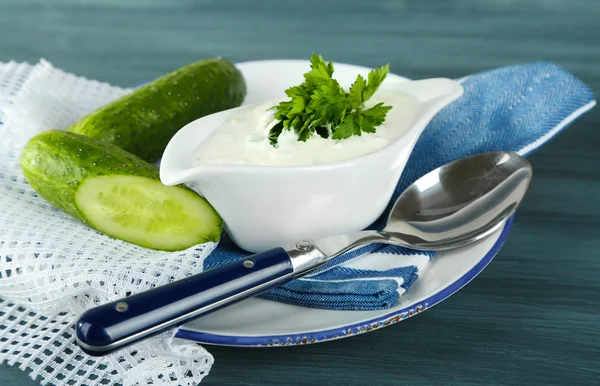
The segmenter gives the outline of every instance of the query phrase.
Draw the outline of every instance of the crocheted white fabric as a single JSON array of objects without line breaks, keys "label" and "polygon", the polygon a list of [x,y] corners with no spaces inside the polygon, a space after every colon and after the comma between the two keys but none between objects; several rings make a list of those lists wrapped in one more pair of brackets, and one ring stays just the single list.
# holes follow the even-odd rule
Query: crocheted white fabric
[{"label": "crocheted white fabric", "polygon": [[76,76],[54,68],[50,63],[43,60],[35,66],[24,63],[0,63],[0,192],[0,360],[28,371],[34,380],[40,375],[42,384],[97,385],[144,385],[148,384],[191,385],[199,383],[208,373],[213,363],[213,357],[199,345],[173,337],[174,330],[105,357],[97,358],[87,356],[76,346],[73,325],[81,312],[96,305],[179,279],[201,271],[204,259],[214,248],[215,244],[207,244],[172,253],[148,250],[106,236],[82,224],[39,197],[25,181],[19,166],[20,151],[28,139],[40,132],[52,129],[63,129],[92,110],[130,91]]}]

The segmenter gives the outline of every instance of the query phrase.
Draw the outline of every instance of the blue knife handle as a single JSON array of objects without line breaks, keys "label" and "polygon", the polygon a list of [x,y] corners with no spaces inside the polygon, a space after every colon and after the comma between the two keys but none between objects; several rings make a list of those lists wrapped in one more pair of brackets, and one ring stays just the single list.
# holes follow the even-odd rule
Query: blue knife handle
[{"label": "blue knife handle", "polygon": [[83,351],[90,355],[97,356],[105,355],[140,340],[159,333],[227,305],[258,294],[291,281],[295,275],[290,256],[283,248],[276,248],[218,268],[214,269],[110,303],[88,310],[80,318],[76,325],[76,338]]}]

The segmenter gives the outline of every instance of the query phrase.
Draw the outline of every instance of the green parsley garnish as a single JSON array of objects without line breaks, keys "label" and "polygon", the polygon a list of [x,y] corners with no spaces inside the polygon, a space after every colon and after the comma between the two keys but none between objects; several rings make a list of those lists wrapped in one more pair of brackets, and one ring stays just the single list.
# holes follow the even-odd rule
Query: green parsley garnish
[{"label": "green parsley garnish", "polygon": [[279,122],[270,129],[269,136],[270,143],[275,146],[282,131],[294,129],[297,133],[299,141],[307,141],[315,132],[324,138],[328,138],[330,134],[332,139],[339,140],[364,133],[376,133],[376,126],[383,124],[387,113],[392,107],[380,102],[368,109],[364,109],[364,104],[378,89],[389,72],[389,64],[377,69],[372,70],[368,75],[368,81],[359,74],[347,93],[332,76],[334,70],[332,62],[326,63],[321,56],[313,53],[311,59],[311,70],[304,74],[305,81],[301,85],[288,88],[285,92],[290,99],[282,102],[271,108],[276,109],[275,118]]}]

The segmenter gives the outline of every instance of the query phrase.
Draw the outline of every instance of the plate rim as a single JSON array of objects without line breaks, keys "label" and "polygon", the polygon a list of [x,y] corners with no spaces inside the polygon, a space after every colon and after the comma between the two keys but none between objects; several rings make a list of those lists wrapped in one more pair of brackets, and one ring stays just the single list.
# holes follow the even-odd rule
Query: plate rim
[{"label": "plate rim", "polygon": [[341,339],[369,332],[392,325],[422,312],[438,304],[453,295],[465,286],[487,267],[500,250],[507,238],[515,218],[514,213],[506,222],[499,237],[485,255],[468,271],[454,282],[420,302],[378,317],[336,328],[296,334],[248,336],[222,335],[189,330],[179,328],[175,337],[210,345],[241,347],[280,347],[312,344]]}]

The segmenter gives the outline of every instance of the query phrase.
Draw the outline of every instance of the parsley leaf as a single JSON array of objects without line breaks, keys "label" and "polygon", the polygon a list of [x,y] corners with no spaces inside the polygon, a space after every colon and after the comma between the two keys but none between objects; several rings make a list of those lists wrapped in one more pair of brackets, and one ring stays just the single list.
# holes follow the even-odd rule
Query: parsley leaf
[{"label": "parsley leaf", "polygon": [[336,80],[330,78],[330,80],[321,84],[314,92],[311,97],[311,101],[309,104],[309,108],[314,112],[316,117],[323,119],[328,123],[333,122],[340,122],[349,106],[348,105],[347,96],[345,92]]},{"label": "parsley leaf", "polygon": [[376,131],[376,125],[372,118],[368,116],[364,115],[362,117],[361,128],[363,132],[370,133],[375,133]]},{"label": "parsley leaf", "polygon": [[378,89],[389,72],[389,64],[387,64],[380,68],[372,70],[368,75],[368,84],[363,93],[363,101],[368,100]]},{"label": "parsley leaf", "polygon": [[370,118],[375,126],[381,125],[384,121],[387,113],[392,107],[390,106],[386,106],[381,102],[368,109],[362,111],[362,114]]},{"label": "parsley leaf", "polygon": [[271,145],[275,146],[277,143],[278,138],[284,128],[283,121],[280,121],[271,128],[269,134],[269,140]]},{"label": "parsley leaf", "polygon": [[363,97],[363,93],[367,85],[365,79],[360,75],[358,75],[356,81],[352,85],[348,96],[351,104],[352,104],[352,108],[356,108],[362,105],[364,101]]},{"label": "parsley leaf", "polygon": [[318,87],[319,84],[324,81],[330,80],[333,73],[333,64],[331,61],[328,65],[321,56],[313,53],[311,59],[311,71],[307,72],[304,76],[309,90]]},{"label": "parsley leaf", "polygon": [[389,72],[389,64],[371,71],[368,75],[367,80],[359,74],[347,93],[333,77],[334,69],[332,62],[327,63],[321,56],[313,53],[310,60],[311,68],[304,76],[304,82],[297,86],[290,87],[285,91],[290,100],[283,101],[272,107],[275,111],[275,119],[280,121],[270,129],[269,138],[271,145],[276,146],[279,135],[285,130],[294,130],[298,135],[298,141],[307,141],[315,132],[323,138],[328,138],[331,132],[331,139],[338,140],[345,139],[355,135],[359,136],[363,133],[376,133],[376,127],[383,123],[387,113],[392,107],[379,103],[368,109],[364,109],[364,104],[378,89]]},{"label": "parsley leaf", "polygon": [[332,139],[338,140],[345,139],[351,137],[354,133],[356,128],[356,124],[354,114],[350,114],[346,116],[341,124],[337,126],[335,131],[333,132]]}]

